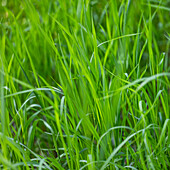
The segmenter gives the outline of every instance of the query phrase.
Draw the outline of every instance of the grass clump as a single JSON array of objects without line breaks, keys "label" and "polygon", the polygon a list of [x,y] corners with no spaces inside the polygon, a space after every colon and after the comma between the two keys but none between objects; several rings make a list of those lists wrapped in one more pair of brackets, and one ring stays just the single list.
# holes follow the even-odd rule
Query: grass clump
[{"label": "grass clump", "polygon": [[170,125],[170,117],[169,113],[170,99],[169,89],[170,85],[169,79],[170,75],[169,59],[170,33],[170,24],[169,20],[170,4],[168,0],[144,0],[140,1],[124,0],[101,1],[87,0],[48,0],[38,1],[34,0],[12,1],[2,0],[0,10],[0,102],[0,169],[7,169],[124,169],[169,169],[170,165]]}]

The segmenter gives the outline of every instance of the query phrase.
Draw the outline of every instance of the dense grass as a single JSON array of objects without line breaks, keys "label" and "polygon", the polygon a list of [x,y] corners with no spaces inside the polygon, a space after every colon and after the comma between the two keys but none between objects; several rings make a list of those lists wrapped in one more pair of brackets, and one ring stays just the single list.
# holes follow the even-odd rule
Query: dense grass
[{"label": "dense grass", "polygon": [[90,0],[22,0],[2,0],[0,10],[0,169],[7,169],[87,169],[91,170],[96,169],[169,169],[170,165],[170,64],[169,58],[170,54],[170,0],[164,0]]}]

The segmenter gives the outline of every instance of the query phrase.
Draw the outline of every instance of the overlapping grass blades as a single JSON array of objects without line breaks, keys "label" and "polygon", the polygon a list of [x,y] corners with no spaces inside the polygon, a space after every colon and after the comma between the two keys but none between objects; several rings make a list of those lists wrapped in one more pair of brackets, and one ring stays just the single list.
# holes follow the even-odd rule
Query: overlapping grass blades
[{"label": "overlapping grass blades", "polygon": [[170,143],[169,108],[170,96],[169,92],[170,84],[169,49],[170,44],[169,31],[170,27],[169,18],[169,0],[148,0],[144,1],[120,0],[104,1],[94,0],[68,0],[46,1],[24,0],[23,2],[2,0],[0,11],[0,89],[0,168],[5,169],[93,169],[168,169],[170,165],[169,159],[170,155],[169,147]]}]

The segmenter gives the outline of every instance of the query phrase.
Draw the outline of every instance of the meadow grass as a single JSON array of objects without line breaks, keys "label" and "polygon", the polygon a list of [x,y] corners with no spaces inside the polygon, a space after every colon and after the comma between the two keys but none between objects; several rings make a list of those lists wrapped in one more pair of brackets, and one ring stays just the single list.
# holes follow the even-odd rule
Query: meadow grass
[{"label": "meadow grass", "polygon": [[0,169],[16,169],[20,170],[27,169],[71,169],[87,169],[91,170],[100,169],[123,169],[151,169],[156,170],[163,169],[168,170],[170,166],[170,66],[169,58],[170,54],[170,0],[73,0],[22,0],[2,0],[0,5]]}]

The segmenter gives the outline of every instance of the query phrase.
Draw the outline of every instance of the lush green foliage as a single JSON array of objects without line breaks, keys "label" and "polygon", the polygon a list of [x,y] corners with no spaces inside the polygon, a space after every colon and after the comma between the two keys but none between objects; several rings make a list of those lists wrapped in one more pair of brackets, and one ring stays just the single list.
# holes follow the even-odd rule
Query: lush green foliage
[{"label": "lush green foliage", "polygon": [[168,57],[170,56],[170,0],[68,0],[2,0],[0,10],[0,168],[5,169],[87,169],[91,170],[96,169],[169,169],[170,165],[170,96],[170,72]]}]

